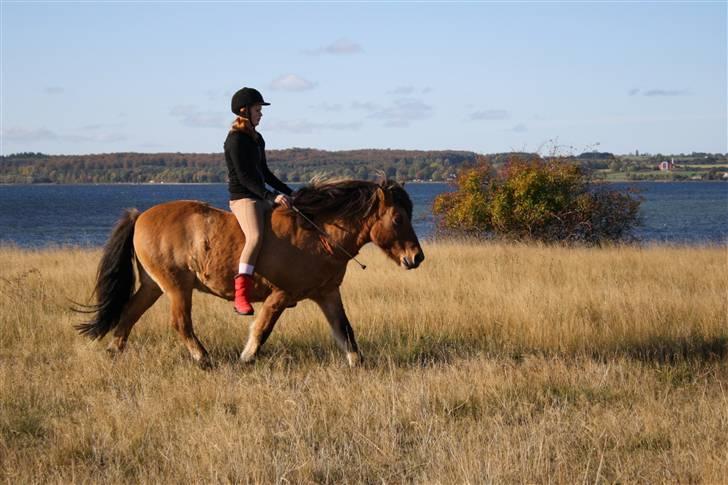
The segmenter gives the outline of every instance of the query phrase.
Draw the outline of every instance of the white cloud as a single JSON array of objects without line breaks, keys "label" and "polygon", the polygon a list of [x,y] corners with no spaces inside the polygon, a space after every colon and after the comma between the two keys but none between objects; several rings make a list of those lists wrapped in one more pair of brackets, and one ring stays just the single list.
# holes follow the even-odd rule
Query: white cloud
[{"label": "white cloud", "polygon": [[316,84],[312,82],[294,74],[286,74],[272,81],[270,85],[271,89],[286,91],[304,91],[313,89],[316,85]]},{"label": "white cloud", "polygon": [[524,133],[527,131],[527,127],[524,123],[519,123],[512,127],[509,131],[515,132],[518,133]]},{"label": "white cloud", "polygon": [[58,86],[49,86],[44,89],[44,93],[51,95],[63,94],[66,90],[62,87]]},{"label": "white cloud", "polygon": [[337,40],[331,44],[314,49],[303,51],[309,55],[320,55],[324,54],[337,55],[350,55],[359,53],[363,51],[362,47],[358,44],[347,39],[343,38]]},{"label": "white cloud", "polygon": [[492,109],[490,110],[484,110],[476,111],[470,114],[470,120],[504,120],[509,118],[509,113],[505,110]]}]

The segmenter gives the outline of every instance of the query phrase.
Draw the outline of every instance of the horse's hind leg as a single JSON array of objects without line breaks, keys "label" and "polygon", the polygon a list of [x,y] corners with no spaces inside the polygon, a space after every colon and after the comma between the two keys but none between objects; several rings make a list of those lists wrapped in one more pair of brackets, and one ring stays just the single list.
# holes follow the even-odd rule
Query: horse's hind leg
[{"label": "horse's hind leg", "polygon": [[113,354],[123,351],[132,328],[139,319],[157,300],[161,294],[161,289],[152,280],[147,277],[146,279],[142,278],[142,284],[132,297],[122,313],[119,323],[115,329],[113,337],[106,350]]},{"label": "horse's hind leg", "polygon": [[193,330],[191,315],[192,295],[193,283],[191,277],[190,281],[180,282],[180,286],[175,286],[164,291],[170,299],[171,315],[171,324],[179,333],[193,359],[201,365],[209,365],[209,357],[208,353],[195,334]]}]

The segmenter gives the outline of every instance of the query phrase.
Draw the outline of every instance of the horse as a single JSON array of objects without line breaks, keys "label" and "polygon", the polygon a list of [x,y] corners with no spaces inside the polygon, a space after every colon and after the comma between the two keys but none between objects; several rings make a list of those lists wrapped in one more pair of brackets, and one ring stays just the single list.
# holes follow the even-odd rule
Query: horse
[{"label": "horse", "polygon": [[[346,180],[315,182],[300,189],[293,195],[293,205],[298,212],[278,206],[267,212],[263,243],[255,268],[252,302],[263,302],[250,326],[247,342],[240,356],[243,362],[253,362],[283,312],[305,298],[314,301],[325,316],[336,344],[345,353],[349,366],[356,367],[362,360],[351,325],[344,310],[340,289],[349,261],[368,242],[375,244],[390,258],[407,270],[417,268],[425,257],[412,225],[412,202],[402,185],[388,179],[380,182]],[[75,326],[79,333],[97,341],[113,330],[113,336],[106,349],[112,354],[123,352],[134,324],[165,293],[170,301],[170,323],[177,331],[194,361],[203,366],[211,365],[209,354],[194,332],[191,314],[193,289],[230,301],[234,300],[234,275],[245,238],[233,214],[199,201],[180,200],[159,204],[141,213],[135,209],[126,209],[112,231],[99,262],[94,291],[96,303],[85,308],[94,315],[89,321]]]}]

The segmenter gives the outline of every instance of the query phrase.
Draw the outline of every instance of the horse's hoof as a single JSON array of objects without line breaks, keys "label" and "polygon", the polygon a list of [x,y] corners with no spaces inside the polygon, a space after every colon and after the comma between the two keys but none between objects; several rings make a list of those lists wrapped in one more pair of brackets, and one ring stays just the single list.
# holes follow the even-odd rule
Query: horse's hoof
[{"label": "horse's hoof", "polygon": [[245,352],[242,352],[240,356],[240,361],[243,363],[247,364],[252,363],[255,359],[256,356],[253,354],[249,354]]},{"label": "horse's hoof", "polygon": [[112,342],[106,349],[106,352],[109,357],[114,358],[115,358],[122,354],[124,350],[124,346],[120,346]]},{"label": "horse's hoof", "polygon": [[359,367],[362,363],[363,359],[359,353],[355,352],[347,352],[347,358],[350,369],[351,368]]},{"label": "horse's hoof", "polygon": [[214,366],[212,360],[209,356],[205,356],[197,360],[197,365],[203,370],[209,370],[213,368]]}]

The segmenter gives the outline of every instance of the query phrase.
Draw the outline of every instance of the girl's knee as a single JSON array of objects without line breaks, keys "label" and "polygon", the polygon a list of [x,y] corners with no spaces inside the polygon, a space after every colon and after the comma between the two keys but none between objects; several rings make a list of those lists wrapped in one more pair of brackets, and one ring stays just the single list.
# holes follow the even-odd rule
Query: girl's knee
[{"label": "girl's knee", "polygon": [[245,249],[252,252],[260,248],[262,244],[262,239],[261,235],[257,234],[255,235],[251,235],[250,237],[246,237],[245,245]]}]

